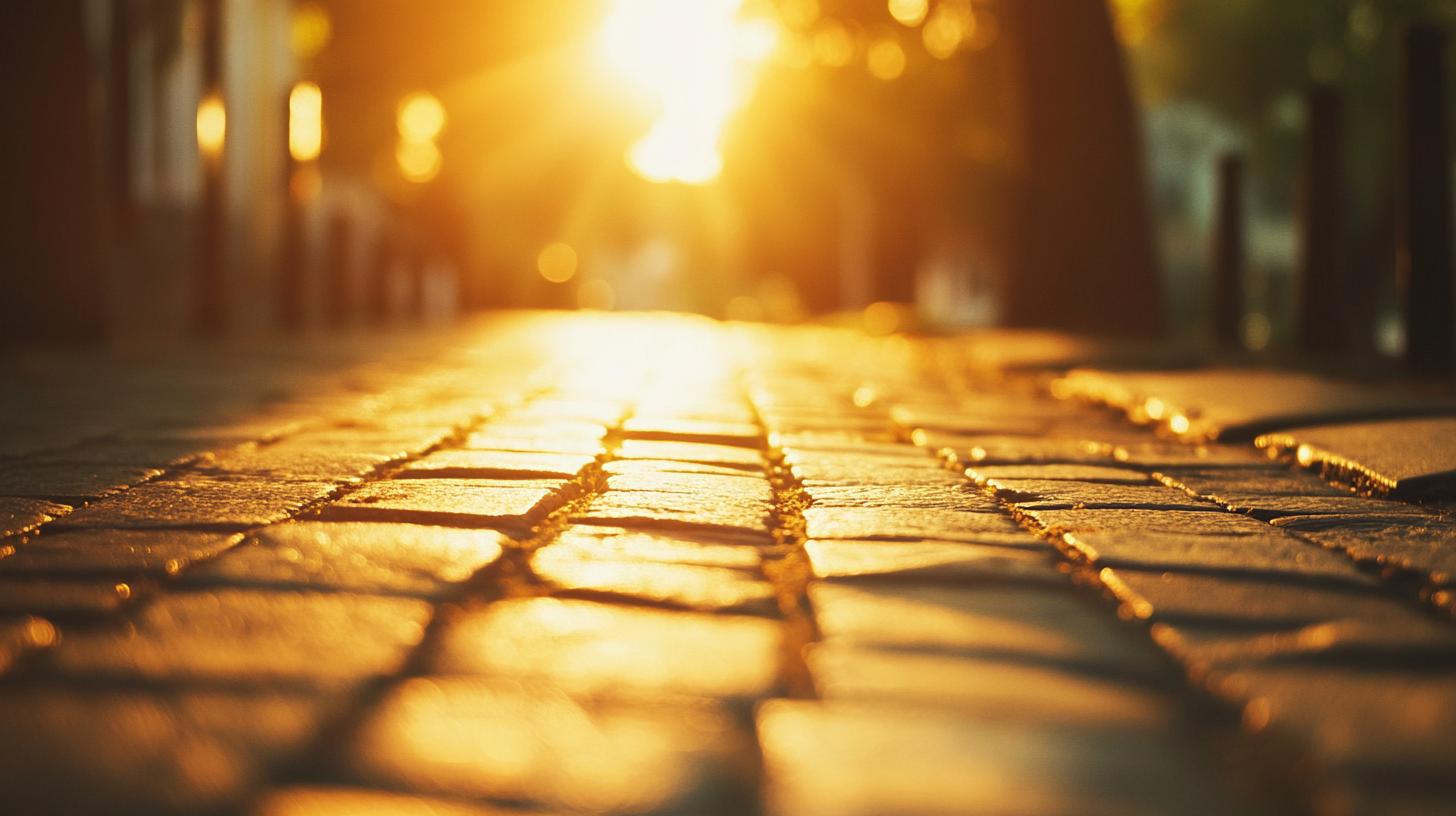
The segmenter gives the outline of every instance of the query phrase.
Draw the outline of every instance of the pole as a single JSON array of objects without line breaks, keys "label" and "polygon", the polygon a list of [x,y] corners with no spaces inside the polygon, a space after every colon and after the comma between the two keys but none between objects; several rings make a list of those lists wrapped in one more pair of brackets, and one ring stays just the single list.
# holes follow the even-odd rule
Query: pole
[{"label": "pole", "polygon": [[1243,159],[1238,153],[1228,153],[1220,157],[1217,164],[1216,207],[1210,265],[1212,274],[1211,299],[1213,337],[1220,348],[1233,349],[1241,347],[1241,325],[1244,307],[1245,246],[1243,201]]},{"label": "pole", "polygon": [[1407,30],[1404,43],[1403,108],[1403,190],[1398,230],[1397,274],[1403,302],[1406,331],[1406,363],[1414,373],[1445,376],[1456,372],[1456,353],[1453,349],[1453,290],[1449,129],[1445,72],[1446,34],[1436,25],[1418,24]]}]

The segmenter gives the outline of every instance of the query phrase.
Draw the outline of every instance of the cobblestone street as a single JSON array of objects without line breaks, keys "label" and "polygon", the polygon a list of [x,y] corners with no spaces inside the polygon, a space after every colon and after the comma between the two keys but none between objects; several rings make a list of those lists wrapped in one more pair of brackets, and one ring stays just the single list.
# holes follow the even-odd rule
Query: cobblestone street
[{"label": "cobblestone street", "polygon": [[517,313],[434,331],[161,356],[48,351],[10,361],[0,428],[0,812],[8,814],[668,814],[698,815],[1456,813],[1456,538],[1450,488],[1450,402],[1298,375],[1128,372],[1055,335],[874,336],[843,328],[749,326],[688,317]]}]

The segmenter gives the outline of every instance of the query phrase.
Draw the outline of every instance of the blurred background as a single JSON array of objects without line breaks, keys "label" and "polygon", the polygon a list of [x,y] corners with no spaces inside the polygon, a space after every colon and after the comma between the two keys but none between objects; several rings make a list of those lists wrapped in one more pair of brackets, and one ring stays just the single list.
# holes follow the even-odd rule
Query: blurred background
[{"label": "blurred background", "polygon": [[689,310],[732,319],[783,321],[895,302],[934,326],[1037,325],[1120,334],[1203,336],[1220,156],[1243,156],[1247,244],[1239,327],[1241,344],[1258,351],[1291,342],[1291,279],[1300,262],[1298,192],[1313,110],[1335,122],[1336,222],[1323,256],[1343,285],[1359,350],[1396,355],[1403,343],[1395,287],[1399,56],[1402,30],[1413,20],[1456,23],[1456,0],[329,0],[59,0],[4,8],[6,207],[3,335],[12,341],[174,338],[443,319],[464,310],[520,307]]}]

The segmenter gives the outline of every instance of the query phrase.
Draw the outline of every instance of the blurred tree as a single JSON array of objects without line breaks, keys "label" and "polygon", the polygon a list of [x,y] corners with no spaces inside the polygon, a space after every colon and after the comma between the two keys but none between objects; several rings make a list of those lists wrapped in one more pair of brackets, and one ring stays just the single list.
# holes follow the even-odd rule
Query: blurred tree
[{"label": "blurred tree", "polygon": [[[1254,215],[1284,217],[1290,210],[1303,141],[1304,93],[1312,84],[1328,85],[1342,96],[1346,198],[1341,203],[1347,245],[1340,248],[1360,275],[1377,276],[1388,300],[1393,276],[1393,203],[1396,160],[1400,33],[1412,20],[1425,19],[1449,26],[1456,24],[1456,0],[1112,0],[1120,20],[1119,32],[1130,49],[1134,80],[1149,111],[1206,111],[1236,129],[1247,155]],[[1210,166],[1182,168],[1183,176],[1213,173]]]}]

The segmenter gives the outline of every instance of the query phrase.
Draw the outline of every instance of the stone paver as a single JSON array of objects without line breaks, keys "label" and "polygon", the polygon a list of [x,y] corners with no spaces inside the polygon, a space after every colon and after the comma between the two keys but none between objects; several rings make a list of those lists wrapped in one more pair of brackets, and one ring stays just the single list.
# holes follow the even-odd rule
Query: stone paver
[{"label": "stone paver", "polygon": [[757,570],[761,560],[758,550],[737,537],[719,537],[708,534],[677,533],[671,534],[637,531],[597,525],[574,525],[563,530],[551,544],[538,551],[537,561],[543,557],[552,558],[596,559],[623,562],[637,561],[689,566],[722,567],[743,570]]},{"label": "stone paver", "polygon": [[445,528],[411,524],[303,522],[270,526],[222,556],[188,572],[187,580],[209,585],[283,587],[363,593],[413,595],[439,599],[495,561],[511,542],[497,531]]},{"label": "stone paver", "polygon": [[264,691],[159,690],[107,690],[53,685],[0,695],[0,783],[5,791],[5,808],[11,813],[81,813],[192,814],[227,806],[267,778],[267,765],[284,760],[304,750],[331,707],[326,699],[276,689]]},{"label": "stone paver", "polygon": [[485,479],[571,479],[595,461],[595,454],[528,453],[516,451],[465,450],[453,449],[439,451],[409,463],[399,475],[403,477]]},{"label": "stone paver", "polygon": [[536,480],[439,478],[435,479],[403,479],[375,482],[347,495],[323,509],[320,517],[334,521],[397,522],[478,528],[483,527],[522,528],[536,522],[567,499],[564,480]]},{"label": "stone paver", "polygon": [[415,678],[401,685],[362,726],[342,758],[345,777],[409,791],[467,799],[497,799],[593,813],[731,813],[731,802],[740,801],[750,780],[734,760],[744,737],[727,718],[709,707],[659,707],[649,710],[578,701],[557,691],[477,678]]},{"label": "stone paver", "polygon": [[236,534],[183,530],[107,530],[106,529],[46,532],[15,547],[8,555],[0,556],[0,577],[19,575],[115,576],[118,581],[136,575],[167,575],[179,573],[191,563],[213,557],[237,543],[242,537]]},{"label": "stone paver", "polygon": [[1263,432],[1318,422],[1324,424],[1366,417],[1414,416],[1456,412],[1456,402],[1425,397],[1397,389],[1366,386],[1309,375],[1275,371],[1208,370],[1175,372],[1107,372],[1083,370],[1072,372],[1057,383],[1058,395],[1100,402],[1126,411],[1136,419],[1160,423],[1182,436],[1192,439],[1251,440]]},{"label": "stone paver", "polygon": [[0,538],[21,534],[34,529],[45,523],[66,515],[72,509],[69,505],[33,498],[8,498],[0,497]]},{"label": "stone paver", "polygon": [[828,579],[879,578],[912,578],[948,582],[1028,583],[1060,586],[1065,579],[1055,570],[1046,547],[1027,544],[1026,549],[959,542],[818,540],[806,541],[805,550],[816,577]]},{"label": "stone paver", "polygon": [[1456,483],[1456,416],[1425,419],[1397,419],[1290,429],[1258,437],[1256,444],[1277,453],[1290,455],[1302,465],[1319,467],[1332,474],[1366,487],[1404,496],[1449,492]]},{"label": "stone paver", "polygon": [[989,813],[1087,814],[1226,813],[1237,810],[1200,776],[1198,755],[1170,739],[1104,729],[1048,728],[1022,723],[876,706],[780,701],[761,710],[758,722],[770,784],[768,795],[769,813],[785,816],[870,816],[888,813],[944,814]]},{"label": "stone paver", "polygon": [[[1136,370],[1166,353],[1017,333],[875,338],[832,326],[755,326],[668,315],[502,314],[449,329],[145,354],[105,361],[70,350],[27,372],[22,396],[0,395],[0,813],[501,814],[859,814],[1430,813],[1456,800],[1456,529],[1431,421],[1391,418],[1447,409],[1401,390],[1276,372]],[[1260,431],[1287,432],[1292,463],[1247,444]]]},{"label": "stone paver", "polygon": [[1071,592],[994,586],[979,588],[924,586],[841,586],[828,584],[811,587],[810,596],[825,642],[1010,658],[1156,676],[1161,667],[1147,651],[1134,648],[1109,617],[1087,614],[1095,607]]},{"label": "stone paver", "polygon": [[770,694],[776,686],[781,633],[772,622],[749,617],[704,615],[666,610],[626,608],[588,601],[535,599],[500,602],[454,622],[445,633],[437,654],[428,663],[433,672],[448,674],[482,674],[552,684],[586,696],[669,694],[732,698],[754,698]]},{"label": "stone paver", "polygon": [[743,571],[715,566],[671,563],[651,563],[640,560],[611,560],[583,555],[565,548],[547,547],[532,558],[532,568],[539,577],[560,594],[616,596],[645,602],[704,611],[772,613],[777,607],[775,590],[769,583]]},{"label": "stone paver", "polygon": [[221,589],[170,594],[150,601],[126,627],[79,631],[63,639],[47,656],[58,674],[73,677],[99,676],[155,680],[209,680],[263,684],[335,685],[400,671],[411,648],[420,642],[431,613],[428,605],[419,600],[314,592]]}]

